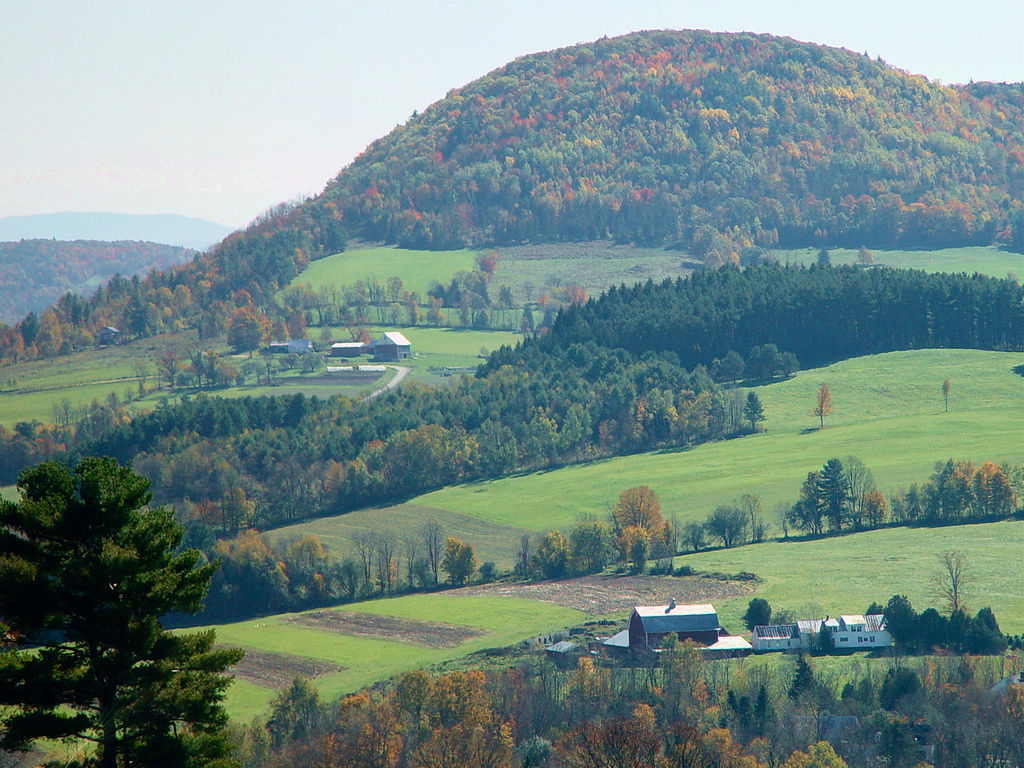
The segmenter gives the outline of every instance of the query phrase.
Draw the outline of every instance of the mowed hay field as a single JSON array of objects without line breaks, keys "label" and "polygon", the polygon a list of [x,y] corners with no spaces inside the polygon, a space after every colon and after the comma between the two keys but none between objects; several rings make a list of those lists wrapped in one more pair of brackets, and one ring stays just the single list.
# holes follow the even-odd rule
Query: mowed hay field
[{"label": "mowed hay field", "polygon": [[[591,295],[596,295],[613,285],[662,280],[688,274],[696,265],[684,251],[655,248],[643,248],[601,241],[585,243],[564,243],[506,247],[486,250],[498,257],[497,268],[490,282],[491,297],[495,299],[499,286],[508,285],[517,303],[537,300],[542,293],[551,294],[552,286],[573,284],[584,285]],[[422,302],[432,283],[447,284],[458,271],[475,269],[479,250],[429,251],[382,246],[378,247],[358,247],[314,261],[291,281],[293,285],[305,284],[316,290],[325,286],[352,286],[358,281],[375,280],[382,285],[392,276],[401,277],[404,289],[419,293]]]},{"label": "mowed hay field", "polygon": [[[1014,634],[1024,632],[1024,521],[1011,521],[943,527],[892,528],[813,540],[777,541],[677,556],[675,566],[687,565],[698,571],[753,572],[763,580],[755,592],[777,609],[793,610],[800,616],[861,613],[874,601],[884,605],[894,594],[906,595],[919,612],[930,606],[944,611],[931,580],[939,572],[941,553],[956,549],[965,555],[970,571],[967,603],[972,613],[987,606],[992,608],[1003,632]],[[740,597],[716,605],[724,626],[734,633],[743,633],[742,617],[748,601]]]},{"label": "mowed hay field", "polygon": [[500,648],[590,620],[583,612],[545,602],[508,597],[467,596],[451,592],[407,596],[353,604],[340,608],[270,616],[216,627],[217,643],[252,650],[254,659],[235,668],[236,679],[227,693],[227,706],[232,718],[243,721],[266,711],[277,692],[292,681],[289,671],[318,670],[323,673],[313,679],[323,698],[330,699],[412,669],[440,664],[486,648]]},{"label": "mowed hay field", "polygon": [[[1021,255],[1000,249],[994,246],[967,246],[969,247],[928,250],[873,250],[873,264],[892,267],[918,269],[929,272],[965,272],[969,274],[978,273],[993,277],[1001,278],[1013,273],[1019,281],[1024,274],[1024,259]],[[776,251],[774,255],[781,262],[810,264],[817,260],[818,250],[813,248]],[[830,262],[835,265],[856,263],[859,249],[837,248],[829,251]]]},{"label": "mowed hay field", "polygon": [[[715,507],[748,493],[760,496],[767,514],[779,503],[795,501],[804,477],[831,457],[857,456],[869,467],[883,493],[928,479],[936,462],[949,458],[1024,463],[1024,379],[1012,370],[1024,361],[1021,354],[963,350],[919,350],[858,358],[798,374],[793,379],[757,388],[767,417],[767,432],[682,450],[670,450],[611,459],[515,477],[446,488],[416,498],[410,503],[462,513],[498,524],[541,531],[556,527],[569,528],[582,516],[606,517],[622,489],[647,484],[660,496],[663,513],[680,521],[703,520]],[[816,429],[818,419],[810,415],[815,393],[822,382],[830,384],[835,408],[824,429]],[[945,414],[940,390],[944,377],[951,380],[950,410]]]},{"label": "mowed hay field", "polygon": [[292,285],[306,284],[315,290],[325,286],[351,286],[360,281],[374,280],[383,285],[390,277],[397,276],[402,279],[404,289],[419,293],[422,298],[434,282],[447,284],[458,270],[475,270],[477,251],[468,249],[445,251],[416,250],[385,246],[375,247],[355,248],[316,260],[292,280]]}]

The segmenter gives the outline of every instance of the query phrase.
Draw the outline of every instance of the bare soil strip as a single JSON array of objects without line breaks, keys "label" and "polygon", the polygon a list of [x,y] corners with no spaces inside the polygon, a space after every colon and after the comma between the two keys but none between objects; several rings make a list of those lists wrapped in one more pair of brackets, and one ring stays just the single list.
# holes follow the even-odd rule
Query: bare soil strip
[{"label": "bare soil strip", "polygon": [[310,680],[344,670],[343,666],[322,660],[246,648],[244,658],[230,670],[236,678],[275,690],[282,690],[288,687],[297,676]]},{"label": "bare soil strip", "polygon": [[391,616],[345,611],[318,611],[294,616],[288,620],[308,627],[357,636],[412,643],[433,648],[453,648],[472,638],[485,634],[484,630],[466,626],[403,619]]},{"label": "bare soil strip", "polygon": [[621,612],[628,613],[635,605],[653,605],[668,604],[673,598],[679,604],[707,603],[750,594],[754,591],[755,583],[711,578],[625,575],[595,575],[565,580],[525,583],[494,583],[461,589],[459,594],[518,597],[539,600],[577,609],[592,615],[598,615]]}]

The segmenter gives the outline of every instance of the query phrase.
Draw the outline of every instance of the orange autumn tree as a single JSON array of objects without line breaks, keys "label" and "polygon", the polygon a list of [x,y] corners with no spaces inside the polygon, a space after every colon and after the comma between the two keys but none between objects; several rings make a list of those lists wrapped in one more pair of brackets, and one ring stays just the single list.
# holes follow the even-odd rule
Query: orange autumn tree
[{"label": "orange autumn tree", "polygon": [[613,532],[616,538],[616,546],[624,560],[633,560],[637,542],[646,538],[649,543],[649,551],[644,553],[656,558],[674,554],[675,550],[675,532],[671,524],[663,518],[659,499],[655,492],[646,485],[622,490],[613,511]]}]

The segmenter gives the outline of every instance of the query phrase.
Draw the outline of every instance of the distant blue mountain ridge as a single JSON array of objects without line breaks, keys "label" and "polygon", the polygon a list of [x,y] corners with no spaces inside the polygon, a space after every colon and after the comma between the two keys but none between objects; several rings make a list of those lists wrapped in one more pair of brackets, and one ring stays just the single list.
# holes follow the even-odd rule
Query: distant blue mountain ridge
[{"label": "distant blue mountain ridge", "polygon": [[85,240],[102,241],[142,241],[203,250],[217,243],[235,229],[210,221],[173,214],[145,215],[137,214],[64,212],[56,213],[0,218],[0,242],[10,242],[25,239]]}]

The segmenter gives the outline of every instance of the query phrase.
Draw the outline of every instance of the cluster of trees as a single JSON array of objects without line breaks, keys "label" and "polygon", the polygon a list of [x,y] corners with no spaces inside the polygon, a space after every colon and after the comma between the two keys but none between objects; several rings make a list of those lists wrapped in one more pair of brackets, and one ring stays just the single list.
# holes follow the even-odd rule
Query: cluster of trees
[{"label": "cluster of trees", "polygon": [[235,727],[237,754],[245,768],[284,768],[288,766],[423,768],[457,765],[467,768],[652,768],[866,768],[880,764],[903,768],[919,764],[927,748],[933,765],[943,768],[1018,764],[1024,757],[1018,735],[1024,724],[1024,692],[1016,688],[996,697],[988,691],[999,668],[968,657],[902,661],[885,669],[870,665],[842,675],[815,669],[811,660],[793,656],[777,667],[740,668],[729,662],[703,660],[695,646],[672,644],[661,653],[656,667],[628,667],[583,657],[575,670],[564,670],[526,659],[501,671],[407,672],[389,686],[344,697],[335,704],[322,703],[310,685],[300,680],[276,698],[268,722]]},{"label": "cluster of trees", "polygon": [[964,604],[955,606],[947,617],[934,608],[928,608],[919,614],[914,609],[909,599],[903,595],[895,595],[886,604],[883,611],[878,611],[879,606],[873,606],[876,612],[884,612],[887,628],[897,645],[906,651],[929,653],[936,649],[944,649],[955,653],[978,654],[1001,654],[1007,647],[1007,643],[990,608],[981,608],[973,618],[967,613]]},{"label": "cluster of trees", "polygon": [[746,543],[758,543],[765,540],[768,530],[768,525],[764,515],[760,497],[752,494],[746,494],[728,504],[718,505],[703,522],[690,521],[682,527],[681,540],[686,547],[695,552],[700,551],[711,541],[718,541],[723,547],[728,548]]},{"label": "cluster of trees", "polygon": [[608,522],[592,519],[580,519],[567,535],[557,528],[546,532],[534,542],[524,535],[517,557],[516,574],[523,579],[537,576],[548,579],[601,572],[612,562],[619,561],[637,571],[642,571],[649,560],[664,561],[671,567],[671,559],[677,552],[677,537],[674,524],[662,516],[660,502],[656,494],[647,485],[627,489],[621,492]]},{"label": "cluster of trees", "polygon": [[[523,343],[526,352],[534,343],[548,350],[593,341],[606,347],[626,349],[637,355],[672,352],[686,368],[725,360],[730,352],[752,351],[746,357],[748,369],[755,347],[767,344],[794,354],[803,368],[816,367],[852,357],[902,349],[943,347],[1016,350],[1024,348],[1024,293],[1016,280],[961,274],[928,274],[918,271],[847,267],[798,267],[767,264],[743,269],[723,269],[696,273],[685,279],[613,288],[599,298],[561,311],[550,333],[538,341]],[[770,370],[746,371],[753,378],[768,378],[781,373],[781,360]],[[506,359],[496,354],[491,365]]]},{"label": "cluster of trees", "polygon": [[928,482],[893,492],[888,500],[877,488],[870,470],[856,456],[843,459],[830,458],[820,470],[809,472],[801,488],[798,501],[780,512],[779,520],[786,534],[790,527],[812,535],[877,528],[889,522],[900,524],[937,524],[971,522],[1007,518],[1017,513],[1024,485],[1021,467],[1007,465],[999,466],[987,460],[976,467],[972,462],[949,460],[937,463],[935,471]]},{"label": "cluster of trees", "polygon": [[453,586],[463,585],[479,571],[480,580],[487,581],[496,576],[494,563],[479,564],[472,544],[444,534],[437,522],[431,521],[401,537],[380,531],[356,533],[352,538],[350,552],[343,557],[332,557],[319,537],[310,534],[274,543],[254,529],[247,529],[230,538],[215,539],[208,528],[194,525],[186,529],[186,541],[220,566],[212,578],[201,622],[230,620],[248,616],[298,610],[411,591],[434,589],[446,582]]},{"label": "cluster of trees", "polygon": [[1020,247],[1023,100],[1016,85],[945,87],[857,54],[764,35],[661,31],[640,33],[523,57],[459,89],[377,141],[327,186],[323,199],[337,204],[347,226],[367,237],[420,248],[603,238],[687,246],[712,266],[738,261],[751,251],[776,245],[925,246],[999,242]]},{"label": "cluster of trees", "polygon": [[955,461],[950,459],[945,462],[938,462],[929,481],[920,485],[916,484],[891,495],[891,516],[894,521],[911,523],[918,522],[927,524],[965,522],[1005,518],[1017,513],[1024,490],[1024,472],[1020,467],[1008,465],[998,466],[987,460],[976,466],[971,461]]}]

